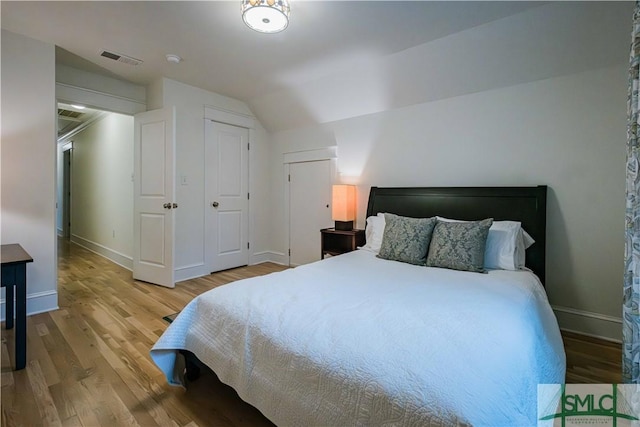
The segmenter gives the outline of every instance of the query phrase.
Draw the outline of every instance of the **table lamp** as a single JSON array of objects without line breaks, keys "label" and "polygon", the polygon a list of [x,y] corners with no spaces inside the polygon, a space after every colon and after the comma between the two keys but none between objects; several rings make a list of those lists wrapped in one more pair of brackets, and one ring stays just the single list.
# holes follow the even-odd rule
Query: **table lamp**
[{"label": "table lamp", "polygon": [[333,185],[332,192],[332,218],[335,222],[335,230],[353,230],[353,227],[356,214],[356,189],[355,185]]}]

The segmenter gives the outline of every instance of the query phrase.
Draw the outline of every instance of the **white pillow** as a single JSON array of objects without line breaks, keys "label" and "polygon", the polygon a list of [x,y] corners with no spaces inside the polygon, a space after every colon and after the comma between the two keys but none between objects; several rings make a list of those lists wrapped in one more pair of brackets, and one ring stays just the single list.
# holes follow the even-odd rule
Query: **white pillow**
[{"label": "white pillow", "polygon": [[516,248],[515,258],[516,262],[516,267],[519,269],[524,269],[525,267],[526,249],[530,247],[535,241],[525,230],[521,228],[518,238]]},{"label": "white pillow", "polygon": [[495,221],[490,229],[488,234],[485,252],[485,268],[490,269],[516,270],[520,268],[517,263],[517,252],[519,236],[521,236],[521,226],[520,222],[512,221]]},{"label": "white pillow", "polygon": [[385,218],[383,213],[380,213],[376,216],[371,216],[367,218],[365,232],[366,244],[359,249],[367,250],[375,253],[379,253],[381,247],[385,226]]},{"label": "white pillow", "polygon": [[[484,268],[489,269],[518,270],[524,268],[525,260],[525,250],[535,242],[528,233],[521,228],[521,223],[516,221],[494,221],[489,230],[485,249]],[[459,221],[440,217],[436,218],[444,222]]]}]

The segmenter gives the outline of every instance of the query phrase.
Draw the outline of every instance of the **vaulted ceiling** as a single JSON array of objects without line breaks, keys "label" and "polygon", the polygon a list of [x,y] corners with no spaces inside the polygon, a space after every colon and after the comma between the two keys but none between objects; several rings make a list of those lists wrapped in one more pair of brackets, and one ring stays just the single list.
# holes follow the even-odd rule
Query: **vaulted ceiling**
[{"label": "vaulted ceiling", "polygon": [[[317,1],[291,0],[291,24],[285,31],[277,34],[258,34],[245,26],[240,15],[240,1],[41,1],[1,1],[1,28],[56,45],[59,63],[144,85],[160,77],[165,77],[245,101],[270,131],[325,121],[456,95],[455,82],[429,82],[429,89],[418,81],[452,74],[451,69],[465,62],[455,51],[448,50],[449,63],[443,65],[441,57],[425,46],[435,46],[438,41],[472,28],[484,28],[490,23],[529,11],[534,15],[550,5],[544,2],[504,1],[491,2],[473,1]],[[531,43],[533,63],[552,49],[558,35],[565,36],[562,26],[576,25],[576,34],[567,39],[580,39],[585,31],[580,16],[557,5],[559,11],[546,12],[559,15],[568,22],[550,22],[549,28],[536,28],[529,18],[523,19],[524,31],[539,33],[542,41]],[[348,92],[358,85],[362,93],[375,92],[380,85],[386,91],[401,89],[384,105],[373,105],[344,108],[342,96],[358,99],[360,92]],[[613,32],[627,35],[604,16],[604,26],[584,34],[596,38]],[[104,49],[141,60],[141,65],[131,65],[99,56]],[[509,59],[522,43],[515,31],[501,48]],[[468,63],[469,67],[479,66],[489,80],[499,74],[482,64]],[[184,59],[180,64],[166,62],[165,54],[175,54]],[[559,46],[567,51],[568,61],[575,61],[574,46]],[[594,7],[590,17],[601,17],[605,6]],[[611,62],[605,50],[596,52],[596,58]],[[486,36],[492,44],[495,34],[478,32],[480,38]],[[424,69],[424,77],[408,66]],[[523,68],[531,69],[530,64],[522,63]],[[475,37],[473,43],[486,42]],[[537,19],[546,19],[543,11]],[[397,82],[407,82],[405,89]]]}]

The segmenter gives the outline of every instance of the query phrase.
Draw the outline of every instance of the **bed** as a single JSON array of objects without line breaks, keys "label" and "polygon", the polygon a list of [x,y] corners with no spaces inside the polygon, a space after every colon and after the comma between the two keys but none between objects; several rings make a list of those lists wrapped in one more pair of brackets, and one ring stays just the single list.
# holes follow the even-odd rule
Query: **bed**
[{"label": "bed", "polygon": [[482,273],[416,265],[380,258],[375,251],[359,250],[270,275],[244,280],[210,290],[191,301],[153,346],[150,355],[172,385],[184,385],[184,353],[193,354],[216,373],[221,381],[233,387],[242,399],[251,404],[277,425],[510,425],[537,425],[537,384],[565,382],[565,355],[557,323],[544,291],[546,203],[546,186],[530,187],[400,188],[371,188],[366,218],[393,213],[402,217],[427,218],[436,216],[467,221],[485,219],[518,221],[536,243],[526,250],[526,268],[514,270],[492,269]]}]

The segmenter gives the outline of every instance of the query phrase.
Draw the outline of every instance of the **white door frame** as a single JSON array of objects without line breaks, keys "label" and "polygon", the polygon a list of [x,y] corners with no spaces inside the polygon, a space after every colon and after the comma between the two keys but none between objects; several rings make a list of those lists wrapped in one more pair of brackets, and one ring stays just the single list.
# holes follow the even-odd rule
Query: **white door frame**
[{"label": "white door frame", "polygon": [[337,173],[337,145],[324,148],[292,152],[286,152],[283,157],[284,171],[283,177],[284,181],[284,212],[285,224],[283,236],[283,243],[285,250],[284,257],[286,261],[286,265],[290,265],[290,215],[289,211],[290,207],[290,185],[289,181],[290,167],[290,163],[309,162],[314,161],[331,160],[332,170],[332,181],[336,183]]},{"label": "white door frame", "polygon": [[[108,111],[133,116],[138,113],[146,111],[146,105],[137,100],[130,99],[104,92],[101,92],[64,83],[56,82],[55,86],[56,98],[55,108],[57,113],[57,105],[61,102],[71,104],[77,104],[89,106],[99,110]],[[53,252],[56,260],[58,253],[56,244]],[[57,264],[55,263],[55,274],[57,278],[59,274]],[[57,179],[57,168],[53,179]],[[133,220],[133,210],[131,213]],[[54,223],[54,233],[56,232]]]}]

